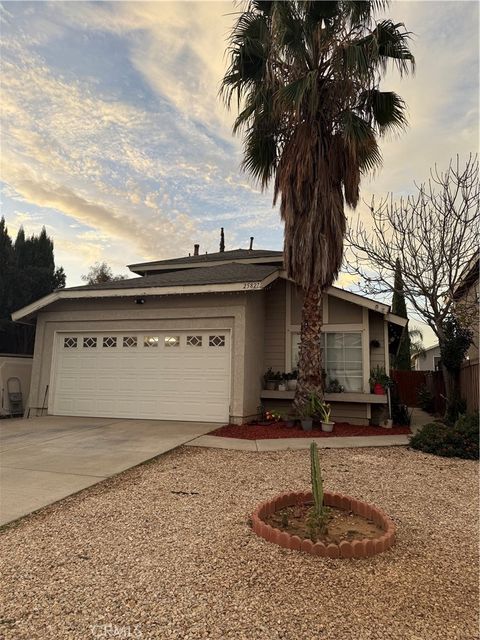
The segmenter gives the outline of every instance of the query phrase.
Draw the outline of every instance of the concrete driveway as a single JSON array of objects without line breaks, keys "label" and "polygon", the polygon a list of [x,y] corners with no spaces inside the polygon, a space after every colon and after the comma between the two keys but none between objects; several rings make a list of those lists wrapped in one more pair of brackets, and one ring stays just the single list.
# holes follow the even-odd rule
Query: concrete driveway
[{"label": "concrete driveway", "polygon": [[214,429],[217,425],[211,423],[70,417],[48,416],[40,418],[0,420],[0,525],[9,522],[158,455],[168,451]]}]

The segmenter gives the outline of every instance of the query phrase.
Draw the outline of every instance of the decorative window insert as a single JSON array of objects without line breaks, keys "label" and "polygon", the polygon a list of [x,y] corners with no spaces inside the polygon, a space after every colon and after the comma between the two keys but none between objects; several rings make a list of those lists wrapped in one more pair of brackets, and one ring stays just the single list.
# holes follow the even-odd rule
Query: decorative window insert
[{"label": "decorative window insert", "polygon": [[97,346],[97,337],[84,337],[83,340],[83,347],[86,348],[96,348]]},{"label": "decorative window insert", "polygon": [[64,337],[64,348],[77,348],[77,337]]},{"label": "decorative window insert", "polygon": [[202,346],[202,336],[195,335],[189,336],[191,335],[187,335],[187,337],[186,342],[187,346],[200,347]]},{"label": "decorative window insert", "polygon": [[223,335],[213,335],[209,336],[209,346],[212,347],[224,347],[225,345],[225,336]]},{"label": "decorative window insert", "polygon": [[327,384],[334,380],[344,387],[345,391],[356,392],[363,392],[363,367],[362,336],[361,332],[342,333],[332,332],[325,333],[324,364],[327,375]]},{"label": "decorative window insert", "polygon": [[102,343],[104,348],[115,348],[117,345],[117,337],[113,336],[105,336]]},{"label": "decorative window insert", "polygon": [[159,337],[157,336],[144,336],[144,347],[158,347],[159,341]]},{"label": "decorative window insert", "polygon": [[180,337],[178,336],[165,336],[164,341],[165,348],[166,347],[176,347],[180,346]]},{"label": "decorative window insert", "polygon": [[123,339],[123,347],[137,347],[137,337],[135,336],[124,336]]}]

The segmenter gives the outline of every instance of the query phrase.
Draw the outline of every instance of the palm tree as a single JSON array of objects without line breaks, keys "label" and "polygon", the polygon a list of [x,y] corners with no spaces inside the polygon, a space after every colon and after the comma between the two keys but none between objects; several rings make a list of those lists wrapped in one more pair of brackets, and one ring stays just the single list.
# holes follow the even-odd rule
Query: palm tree
[{"label": "palm tree", "polygon": [[395,24],[390,20],[374,21],[374,13],[388,4],[381,0],[351,1],[270,1],[250,0],[232,30],[228,52],[229,66],[223,79],[221,91],[228,107],[235,98],[239,112],[233,132],[244,131],[244,167],[265,189],[273,180],[275,204],[280,198],[280,210],[284,225],[284,259],[287,276],[304,289],[298,381],[295,405],[301,406],[313,391],[323,397],[321,328],[322,324],[322,292],[333,283],[341,266],[346,222],[344,204],[355,207],[358,201],[361,175],[381,165],[381,156],[377,140],[379,136],[406,125],[404,101],[395,93],[380,91],[379,86],[390,59],[402,75],[414,67],[414,59],[408,47],[409,34],[402,23]]},{"label": "palm tree", "polygon": [[408,331],[410,341],[410,354],[413,365],[413,360],[420,357],[424,359],[426,357],[426,353],[425,348],[423,344],[423,334],[421,330],[417,328],[414,328]]}]

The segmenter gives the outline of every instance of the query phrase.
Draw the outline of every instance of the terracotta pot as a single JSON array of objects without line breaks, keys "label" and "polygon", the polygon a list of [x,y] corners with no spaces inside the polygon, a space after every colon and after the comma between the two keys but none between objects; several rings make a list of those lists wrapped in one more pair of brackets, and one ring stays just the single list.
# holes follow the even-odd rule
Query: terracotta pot
[{"label": "terracotta pot", "polygon": [[266,382],[266,390],[275,390],[275,382],[276,381],[270,380]]},{"label": "terracotta pot", "polygon": [[373,393],[377,395],[383,395],[385,394],[385,390],[383,386],[379,383],[375,383],[373,390]]},{"label": "terracotta pot", "polygon": [[295,391],[297,387],[297,379],[287,380],[287,386],[288,390],[293,391]]}]

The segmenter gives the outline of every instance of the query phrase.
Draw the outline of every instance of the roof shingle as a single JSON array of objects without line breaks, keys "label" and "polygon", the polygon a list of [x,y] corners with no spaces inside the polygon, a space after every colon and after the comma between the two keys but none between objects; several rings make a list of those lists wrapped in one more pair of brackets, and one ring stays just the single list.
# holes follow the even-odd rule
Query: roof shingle
[{"label": "roof shingle", "polygon": [[178,271],[174,271],[93,285],[87,285],[67,288],[66,291],[89,290],[130,289],[134,288],[141,289],[155,287],[188,286],[211,284],[222,284],[261,281],[278,270],[276,266],[250,264],[230,263],[222,265],[207,267],[200,267]]}]

